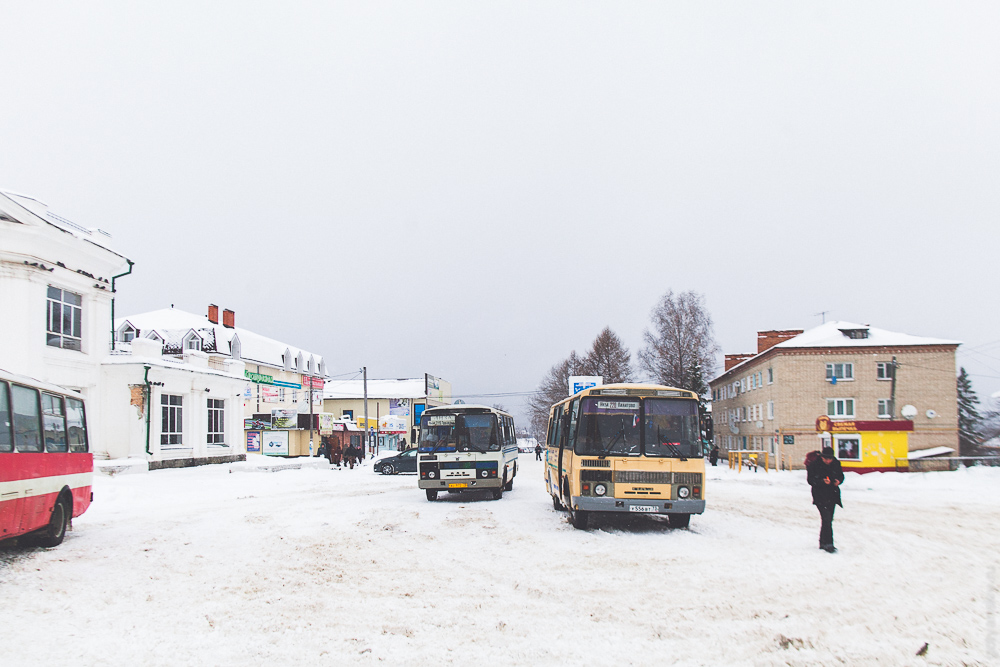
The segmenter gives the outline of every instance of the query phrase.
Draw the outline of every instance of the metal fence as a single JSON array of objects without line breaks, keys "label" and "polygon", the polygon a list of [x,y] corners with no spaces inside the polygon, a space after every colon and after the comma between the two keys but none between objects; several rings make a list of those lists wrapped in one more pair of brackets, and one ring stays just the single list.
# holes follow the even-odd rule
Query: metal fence
[{"label": "metal fence", "polygon": [[983,466],[1000,467],[1000,456],[982,456],[978,457],[932,457],[916,459],[896,459],[895,464],[897,471],[907,472],[954,471],[963,466]]}]

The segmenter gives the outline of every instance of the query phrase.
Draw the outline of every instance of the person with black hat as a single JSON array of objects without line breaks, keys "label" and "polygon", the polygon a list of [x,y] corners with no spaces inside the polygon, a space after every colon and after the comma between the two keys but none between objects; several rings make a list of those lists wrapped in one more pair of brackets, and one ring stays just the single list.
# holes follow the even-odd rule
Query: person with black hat
[{"label": "person with black hat", "polygon": [[807,480],[812,489],[813,504],[817,506],[821,516],[821,528],[819,542],[819,548],[831,553],[837,552],[834,546],[832,524],[835,507],[839,505],[843,507],[841,499],[840,484],[844,481],[844,476],[840,462],[835,458],[833,449],[829,447],[824,447],[820,455],[807,466]]}]

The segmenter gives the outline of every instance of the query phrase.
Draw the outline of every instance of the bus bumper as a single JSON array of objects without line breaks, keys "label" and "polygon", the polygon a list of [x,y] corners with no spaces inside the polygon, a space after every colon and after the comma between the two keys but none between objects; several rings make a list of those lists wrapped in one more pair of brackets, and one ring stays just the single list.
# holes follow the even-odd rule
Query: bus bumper
[{"label": "bus bumper", "polygon": [[670,500],[650,499],[646,500],[599,497],[577,496],[572,498],[573,507],[582,511],[611,512],[645,513],[654,514],[702,514],[705,509],[705,500]]},{"label": "bus bumper", "polygon": [[[423,489],[431,489],[441,491],[471,491],[479,489],[484,489],[497,488],[502,486],[502,480],[493,478],[494,479],[474,479],[466,481],[448,480],[418,480],[418,488]],[[463,486],[454,486],[459,484]]]}]

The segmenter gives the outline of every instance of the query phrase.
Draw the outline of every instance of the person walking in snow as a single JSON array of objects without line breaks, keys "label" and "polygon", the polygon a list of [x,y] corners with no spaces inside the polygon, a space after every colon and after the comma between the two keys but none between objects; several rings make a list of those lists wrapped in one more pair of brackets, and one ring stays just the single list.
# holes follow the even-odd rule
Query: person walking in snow
[{"label": "person walking in snow", "polygon": [[540,444],[536,444],[534,451],[536,456],[536,461],[540,461],[543,459],[541,458],[542,450]]},{"label": "person walking in snow", "polygon": [[821,528],[819,542],[819,548],[831,553],[836,552],[833,535],[832,524],[836,505],[842,506],[840,486],[844,480],[844,476],[840,462],[835,458],[833,449],[825,446],[819,456],[807,465],[807,480],[811,487],[813,500],[821,516]]},{"label": "person walking in snow", "polygon": [[719,450],[717,446],[713,446],[711,450],[709,455],[709,459],[711,466],[717,466],[719,455]]}]

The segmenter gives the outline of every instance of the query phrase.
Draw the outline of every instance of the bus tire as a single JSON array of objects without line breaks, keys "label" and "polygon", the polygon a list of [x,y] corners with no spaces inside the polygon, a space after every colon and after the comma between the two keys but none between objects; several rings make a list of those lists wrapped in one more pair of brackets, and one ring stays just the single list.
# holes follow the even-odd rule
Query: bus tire
[{"label": "bus tire", "polygon": [[437,500],[438,494],[437,490],[431,489],[425,489],[427,500],[432,502]]},{"label": "bus tire", "polygon": [[572,510],[570,513],[570,520],[575,529],[586,530],[589,524],[590,513],[582,510]]},{"label": "bus tire", "polygon": [[[506,491],[511,491],[513,486],[513,475],[508,482],[507,480],[505,484],[504,483],[503,490]],[[516,473],[516,468],[515,470],[515,475]],[[506,480],[506,476],[505,474],[505,478]]]},{"label": "bus tire", "polygon": [[552,495],[553,509],[557,511],[562,511],[564,508],[556,495]]},{"label": "bus tire", "polygon": [[70,521],[71,513],[71,505],[67,498],[66,494],[61,494],[53,507],[49,523],[46,527],[37,533],[37,543],[43,547],[53,547],[57,546],[63,542]]},{"label": "bus tire", "polygon": [[689,514],[677,513],[679,514],[668,514],[667,516],[669,524],[671,528],[680,529],[686,528],[689,526],[691,515]]},{"label": "bus tire", "polygon": [[[497,500],[502,499],[504,491],[504,486],[500,486],[492,489],[492,499]],[[504,479],[504,483],[505,485],[506,476]]]}]

